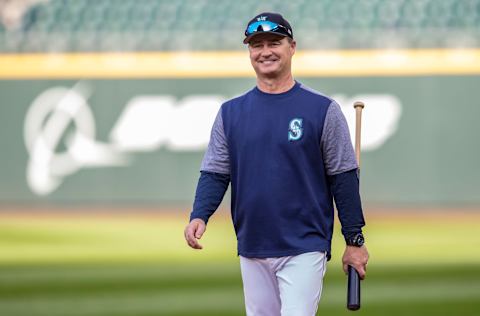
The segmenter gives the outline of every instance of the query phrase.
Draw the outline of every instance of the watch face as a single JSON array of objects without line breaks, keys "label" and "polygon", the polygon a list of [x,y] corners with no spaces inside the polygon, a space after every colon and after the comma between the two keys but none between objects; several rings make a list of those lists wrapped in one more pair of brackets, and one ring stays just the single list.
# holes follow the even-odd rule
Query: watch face
[{"label": "watch face", "polygon": [[361,246],[364,244],[364,239],[362,235],[360,233],[358,236],[357,234],[356,243],[355,241],[356,245]]},{"label": "watch face", "polygon": [[355,235],[351,240],[351,245],[354,246],[361,247],[364,243],[364,239],[363,235],[359,233],[360,234]]}]

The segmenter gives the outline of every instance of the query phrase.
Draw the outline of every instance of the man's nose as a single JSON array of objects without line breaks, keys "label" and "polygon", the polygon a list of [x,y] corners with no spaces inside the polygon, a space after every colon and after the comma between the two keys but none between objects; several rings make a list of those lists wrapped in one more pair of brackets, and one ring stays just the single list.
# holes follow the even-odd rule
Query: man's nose
[{"label": "man's nose", "polygon": [[262,56],[270,56],[272,53],[270,47],[268,45],[264,45],[262,48],[261,53]]}]

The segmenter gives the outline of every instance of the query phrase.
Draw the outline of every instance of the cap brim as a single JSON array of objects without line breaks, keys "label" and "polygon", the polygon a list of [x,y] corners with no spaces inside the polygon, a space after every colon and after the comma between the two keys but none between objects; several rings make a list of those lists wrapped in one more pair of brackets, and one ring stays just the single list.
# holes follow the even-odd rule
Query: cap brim
[{"label": "cap brim", "polygon": [[288,37],[288,35],[276,32],[270,31],[265,31],[261,32],[256,32],[246,37],[243,41],[244,44],[248,44],[250,40],[254,37],[258,35],[265,34],[272,34],[284,37]]}]

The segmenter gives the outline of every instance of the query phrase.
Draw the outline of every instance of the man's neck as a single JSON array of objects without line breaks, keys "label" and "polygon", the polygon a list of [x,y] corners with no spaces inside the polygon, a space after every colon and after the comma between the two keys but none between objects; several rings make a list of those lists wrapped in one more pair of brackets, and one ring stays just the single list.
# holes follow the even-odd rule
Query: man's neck
[{"label": "man's neck", "polygon": [[263,78],[257,77],[257,86],[260,91],[267,93],[276,94],[285,92],[291,89],[295,85],[295,81],[290,73],[289,75],[283,78]]}]

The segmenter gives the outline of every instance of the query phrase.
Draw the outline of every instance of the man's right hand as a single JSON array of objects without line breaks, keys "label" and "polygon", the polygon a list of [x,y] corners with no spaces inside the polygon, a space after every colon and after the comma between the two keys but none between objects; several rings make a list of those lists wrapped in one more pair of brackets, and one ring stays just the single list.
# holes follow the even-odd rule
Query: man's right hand
[{"label": "man's right hand", "polygon": [[204,247],[198,243],[198,239],[200,239],[205,231],[206,229],[206,225],[204,221],[202,219],[196,218],[191,221],[186,227],[184,231],[185,241],[186,239],[187,243],[191,248],[196,249],[201,249]]}]

